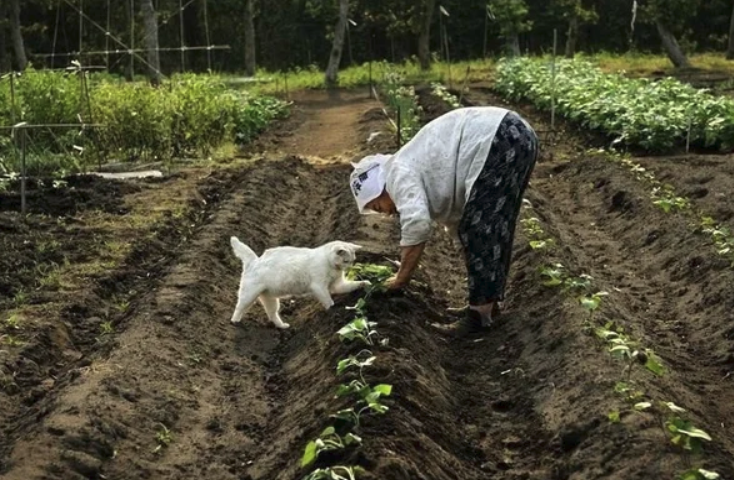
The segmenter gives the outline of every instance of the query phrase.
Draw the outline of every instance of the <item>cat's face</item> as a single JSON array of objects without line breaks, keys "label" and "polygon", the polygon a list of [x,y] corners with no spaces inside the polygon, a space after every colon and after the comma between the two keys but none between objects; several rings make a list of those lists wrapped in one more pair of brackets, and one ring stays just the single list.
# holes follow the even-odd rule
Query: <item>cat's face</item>
[{"label": "cat's face", "polygon": [[341,243],[334,246],[332,250],[332,261],[335,267],[342,270],[348,269],[356,262],[356,251],[362,248],[361,246],[348,243]]}]

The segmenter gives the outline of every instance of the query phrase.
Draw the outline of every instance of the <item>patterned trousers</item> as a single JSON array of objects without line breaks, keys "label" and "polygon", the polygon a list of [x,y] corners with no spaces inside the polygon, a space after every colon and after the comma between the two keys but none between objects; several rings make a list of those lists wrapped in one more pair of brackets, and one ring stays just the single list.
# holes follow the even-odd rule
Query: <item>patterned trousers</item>
[{"label": "patterned trousers", "polygon": [[511,260],[515,228],[525,190],[538,156],[538,137],[530,125],[514,112],[509,112],[499,126],[484,166],[473,186],[458,229],[458,233],[464,250],[468,275],[469,304],[480,305],[495,301],[503,301]]}]

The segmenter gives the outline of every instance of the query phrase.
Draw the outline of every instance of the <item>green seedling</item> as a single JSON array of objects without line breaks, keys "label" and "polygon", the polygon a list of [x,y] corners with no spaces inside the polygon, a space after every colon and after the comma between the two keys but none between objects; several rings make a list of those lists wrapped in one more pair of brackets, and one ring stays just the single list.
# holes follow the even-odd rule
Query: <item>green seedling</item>
[{"label": "green seedling", "polygon": [[627,378],[629,382],[634,365],[637,363],[644,365],[646,369],[659,376],[664,375],[664,368],[658,357],[654,353],[650,348],[643,351],[634,348],[636,343],[629,339],[629,337],[623,333],[622,329],[614,330],[612,323],[608,323],[603,327],[596,327],[594,330],[595,335],[606,342],[609,346],[609,351],[612,356],[626,362]]},{"label": "green seedling", "polygon": [[158,453],[164,448],[168,447],[173,441],[173,436],[169,429],[164,425],[160,424],[162,428],[156,433],[155,438],[158,444],[152,453]]},{"label": "green seedling", "polygon": [[361,400],[357,401],[357,410],[353,407],[341,410],[329,417],[332,418],[342,420],[352,424],[359,428],[361,416],[366,412],[381,415],[387,412],[389,408],[381,402],[381,398],[390,395],[392,390],[391,385],[382,385],[378,385],[368,390],[361,390],[360,393],[364,393]]},{"label": "green seedling", "polygon": [[363,468],[356,466],[335,466],[327,468],[319,469],[312,472],[303,478],[303,480],[356,480],[358,474],[365,473]]},{"label": "green seedling", "polygon": [[549,238],[542,240],[533,240],[529,242],[530,247],[534,250],[544,250],[549,248],[555,245],[555,240],[551,238]]},{"label": "green seedling", "polygon": [[592,276],[585,274],[583,274],[578,277],[570,277],[566,278],[563,282],[563,292],[566,292],[580,290],[588,290],[591,286],[591,280],[593,280]]},{"label": "green seedling", "polygon": [[602,298],[609,295],[608,292],[600,291],[593,294],[583,296],[578,299],[580,304],[583,308],[589,312],[590,317],[593,316],[594,312],[599,309],[602,301]]},{"label": "green seedling", "polygon": [[607,416],[610,422],[613,423],[619,423],[620,421],[620,413],[618,410],[614,410],[610,412],[609,412]]},{"label": "green seedling", "polygon": [[365,298],[360,298],[354,306],[348,306],[344,308],[349,311],[355,311],[358,317],[366,317],[366,311],[367,303]]},{"label": "green seedling", "polygon": [[380,284],[382,283],[393,275],[393,270],[389,267],[380,265],[355,263],[349,270],[346,277],[350,280],[367,280],[374,284]]},{"label": "green seedling", "polygon": [[438,83],[432,83],[432,93],[436,96],[441,99],[450,106],[454,109],[459,108],[461,105],[458,98],[454,95],[449,92],[446,87]]},{"label": "green seedling", "polygon": [[719,474],[713,471],[706,470],[702,468],[698,468],[696,469],[691,469],[685,472],[678,476],[678,480],[718,480],[721,478]]},{"label": "green seedling", "polygon": [[545,286],[550,287],[559,286],[563,284],[565,280],[566,276],[563,265],[559,263],[554,264],[554,265],[541,268],[540,273],[545,280],[541,283]]},{"label": "green seedling", "polygon": [[344,449],[349,446],[361,444],[362,440],[359,436],[349,433],[342,437],[336,433],[334,427],[330,426],[321,433],[318,438],[309,442],[306,447],[301,460],[301,467],[305,467],[313,463],[321,452],[326,451]]},{"label": "green seedling", "polygon": [[539,237],[545,234],[538,219],[539,218],[532,217],[533,218],[524,219],[520,220],[524,233],[530,237]]},{"label": "green seedling", "polygon": [[105,335],[109,335],[114,333],[114,328],[111,321],[105,321],[100,324],[100,329],[102,334]]},{"label": "green seedling", "polygon": [[682,210],[688,208],[690,205],[689,201],[683,197],[677,196],[671,187],[666,185],[666,186],[653,188],[651,196],[654,200],[653,203],[661,208],[665,213],[669,213],[674,210]]},{"label": "green seedling", "polygon": [[25,343],[10,335],[0,335],[0,342],[1,342],[10,347],[18,347],[23,345]]},{"label": "green seedling", "polygon": [[13,302],[18,306],[25,305],[28,301],[28,295],[26,291],[22,289],[19,289],[15,294],[13,298]]},{"label": "green seedling", "polygon": [[382,396],[388,396],[391,394],[392,386],[387,384],[380,384],[372,387],[360,380],[355,379],[347,384],[342,384],[338,386],[335,396],[338,398],[353,394],[355,394],[364,401],[368,402],[373,400],[377,400]]},{"label": "green seedling", "polygon": [[[364,368],[373,364],[376,359],[369,350],[362,350],[362,351],[345,359],[340,360],[337,365],[337,375],[341,375],[350,368],[357,368],[359,372],[359,375],[364,383],[364,379],[362,372]],[[364,360],[360,359],[364,357]]]},{"label": "green seedling", "polygon": [[337,333],[342,341],[351,341],[358,340],[368,345],[374,345],[375,343],[373,337],[377,337],[378,333],[374,328],[377,324],[376,322],[372,322],[363,317],[359,317],[340,329]]},{"label": "green seedling", "polygon": [[628,401],[637,403],[640,399],[644,397],[644,392],[637,390],[633,389],[629,383],[620,381],[616,383],[614,389],[615,393],[622,395]]},{"label": "green seedling", "polygon": [[684,450],[693,453],[699,453],[702,448],[702,440],[711,441],[712,439],[708,433],[694,426],[692,423],[677,416],[673,416],[664,423],[667,430],[671,435],[671,443]]},{"label": "green seedling", "polygon": [[734,237],[729,228],[720,226],[716,224],[713,218],[709,217],[703,217],[701,224],[704,233],[711,235],[715,245],[718,254],[723,256],[734,254]]},{"label": "green seedling", "polygon": [[19,314],[15,313],[13,314],[12,314],[6,319],[5,324],[7,329],[12,330],[20,330],[20,326],[22,318]]}]

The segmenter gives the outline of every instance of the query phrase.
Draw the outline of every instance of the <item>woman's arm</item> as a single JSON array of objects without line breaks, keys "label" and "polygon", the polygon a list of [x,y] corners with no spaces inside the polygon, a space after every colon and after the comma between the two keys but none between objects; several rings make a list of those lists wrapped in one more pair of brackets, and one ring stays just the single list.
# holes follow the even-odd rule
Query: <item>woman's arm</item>
[{"label": "woman's arm", "polygon": [[415,269],[416,269],[425,246],[425,242],[414,245],[401,247],[401,260],[400,267],[396,275],[387,281],[387,285],[389,289],[399,289],[405,286],[409,281]]}]

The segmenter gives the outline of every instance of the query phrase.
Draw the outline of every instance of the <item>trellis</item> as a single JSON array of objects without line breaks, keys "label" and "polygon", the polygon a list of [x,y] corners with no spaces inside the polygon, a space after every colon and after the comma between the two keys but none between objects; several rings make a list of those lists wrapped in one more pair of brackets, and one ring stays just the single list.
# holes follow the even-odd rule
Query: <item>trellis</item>
[{"label": "trellis", "polygon": [[[160,75],[164,74],[152,66],[141,54],[147,52],[148,48],[135,48],[135,0],[127,0],[130,10],[130,44],[126,45],[120,38],[111,33],[111,0],[107,0],[106,26],[102,26],[84,11],[84,0],[79,0],[75,3],[71,0],[59,0],[57,8],[52,45],[52,51],[48,53],[33,53],[34,57],[50,59],[51,65],[55,63],[55,58],[84,58],[100,56],[105,56],[107,69],[110,70],[110,54],[129,54],[130,72],[134,76],[136,59]],[[219,50],[230,50],[230,45],[215,45],[211,44],[208,14],[208,6],[209,0],[179,0],[179,8],[164,18],[158,18],[158,27],[166,25],[170,19],[177,15],[179,16],[179,36],[180,44],[176,47],[160,47],[155,50],[159,52],[180,52],[181,72],[186,71],[186,51],[206,51],[208,71],[212,71],[212,52]],[[57,53],[57,43],[61,13],[63,5],[69,7],[77,13],[79,18],[78,51]],[[184,11],[196,1],[203,1],[204,27],[207,45],[187,46],[185,42],[185,33]],[[83,47],[85,22],[105,34],[105,45],[103,50],[96,50],[84,51]],[[111,48],[111,43],[117,46]]]},{"label": "trellis", "polygon": [[[84,11],[84,0],[79,0],[76,4],[71,0],[59,0],[56,15],[51,53],[38,53],[32,55],[39,58],[50,58],[52,66],[57,58],[77,58],[74,66],[63,70],[73,70],[80,74],[81,97],[86,103],[86,110],[89,116],[84,115],[85,106],[80,104],[79,123],[63,124],[28,124],[21,118],[15,118],[17,107],[15,96],[15,84],[18,73],[13,73],[3,76],[1,80],[9,80],[11,93],[11,125],[0,126],[0,130],[9,131],[20,160],[21,212],[24,216],[27,212],[26,185],[27,178],[26,157],[31,139],[29,132],[43,130],[48,130],[55,137],[54,131],[76,129],[82,132],[106,127],[103,125],[94,123],[91,114],[92,110],[90,100],[87,94],[87,70],[110,69],[110,54],[125,54],[129,55],[131,73],[134,79],[135,64],[136,60],[163,77],[163,73],[152,65],[142,56],[148,49],[135,47],[135,0],[128,0],[130,11],[130,44],[126,45],[120,38],[111,33],[111,0],[107,0],[106,26],[102,26]],[[181,44],[177,47],[158,47],[157,52],[180,52],[181,72],[186,70],[186,51],[206,51],[208,71],[212,72],[212,50],[230,50],[229,45],[212,45],[209,28],[208,13],[208,0],[203,0],[204,26],[207,45],[199,46],[186,46],[185,41],[185,25],[183,18],[185,9],[197,0],[179,0],[179,9],[164,19],[158,18],[158,26],[165,25],[172,16],[178,15],[180,20],[179,35]],[[78,52],[57,53],[57,43],[62,10],[62,6],[68,6],[76,12],[79,18]],[[105,34],[104,50],[83,51],[85,24],[89,25]],[[82,58],[105,56],[105,66],[81,66]]]}]

